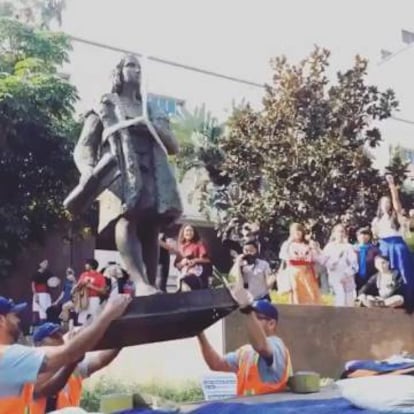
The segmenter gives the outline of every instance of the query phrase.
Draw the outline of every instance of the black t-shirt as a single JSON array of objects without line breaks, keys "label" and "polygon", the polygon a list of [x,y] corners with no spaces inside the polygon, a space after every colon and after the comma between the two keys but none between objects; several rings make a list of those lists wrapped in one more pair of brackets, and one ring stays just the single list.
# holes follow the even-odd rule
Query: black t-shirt
[{"label": "black t-shirt", "polygon": [[46,285],[49,279],[53,276],[51,272],[47,270],[43,272],[37,271],[32,277],[32,281],[36,283],[37,284],[44,284]]},{"label": "black t-shirt", "polygon": [[[160,246],[159,259],[159,264],[162,264],[169,263],[170,257],[170,252],[166,249]],[[166,236],[164,234],[161,238],[161,241],[166,242],[167,240]]]}]

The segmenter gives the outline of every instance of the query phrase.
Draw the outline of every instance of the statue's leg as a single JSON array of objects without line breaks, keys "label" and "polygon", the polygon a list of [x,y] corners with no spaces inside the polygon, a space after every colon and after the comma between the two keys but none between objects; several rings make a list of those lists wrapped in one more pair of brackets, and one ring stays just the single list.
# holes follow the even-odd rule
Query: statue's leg
[{"label": "statue's leg", "polygon": [[144,226],[138,230],[142,246],[142,254],[146,269],[148,280],[151,285],[155,287],[158,272],[159,260],[159,252],[160,248],[159,243],[159,238],[160,228],[158,224],[153,222],[146,226]]},{"label": "statue's leg", "polygon": [[122,217],[117,220],[115,231],[115,235],[116,245],[127,271],[136,285],[136,292],[137,296],[145,295],[155,293],[156,289],[149,286],[147,277],[145,271],[141,242],[137,234],[137,225],[135,220],[123,217]]}]

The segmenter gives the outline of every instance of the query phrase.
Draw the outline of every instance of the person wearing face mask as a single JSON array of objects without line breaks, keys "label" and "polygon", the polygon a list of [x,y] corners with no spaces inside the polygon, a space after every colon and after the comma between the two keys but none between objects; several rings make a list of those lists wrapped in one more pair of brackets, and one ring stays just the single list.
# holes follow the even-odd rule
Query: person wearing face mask
[{"label": "person wearing face mask", "polygon": [[230,273],[236,277],[237,281],[242,283],[245,288],[251,293],[254,299],[265,299],[270,301],[270,290],[276,280],[272,273],[270,265],[267,261],[263,260],[258,257],[258,247],[255,241],[247,241],[243,247],[243,253],[236,258],[235,263]]}]

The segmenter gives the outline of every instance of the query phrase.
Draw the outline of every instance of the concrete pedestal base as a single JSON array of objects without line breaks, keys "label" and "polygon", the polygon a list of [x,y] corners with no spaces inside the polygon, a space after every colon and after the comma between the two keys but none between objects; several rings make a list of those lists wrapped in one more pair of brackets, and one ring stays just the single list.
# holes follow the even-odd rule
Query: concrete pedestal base
[{"label": "concrete pedestal base", "polygon": [[[404,311],[399,309],[319,306],[278,305],[279,313],[278,335],[282,338],[290,350],[294,371],[314,371],[326,377],[338,378],[342,372],[347,361],[359,359],[383,359],[405,351],[414,355],[414,315],[407,315]],[[240,313],[236,312],[225,319],[225,351],[231,351],[248,342],[243,317]]]}]

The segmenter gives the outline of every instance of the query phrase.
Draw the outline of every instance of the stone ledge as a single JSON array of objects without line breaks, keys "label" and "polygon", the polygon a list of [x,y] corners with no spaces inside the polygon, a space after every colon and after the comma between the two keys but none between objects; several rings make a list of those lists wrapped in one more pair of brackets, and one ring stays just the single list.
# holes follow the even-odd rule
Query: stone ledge
[{"label": "stone ledge", "polygon": [[[346,361],[357,359],[382,359],[403,351],[414,353],[414,315],[408,315],[402,310],[376,308],[372,309],[318,306],[279,305],[280,320],[279,325],[279,334],[290,349],[294,370],[306,370],[315,371],[324,376],[336,378],[340,375]],[[226,351],[231,351],[246,343],[247,339],[242,316],[236,312],[226,318],[224,322],[224,347]]]}]

